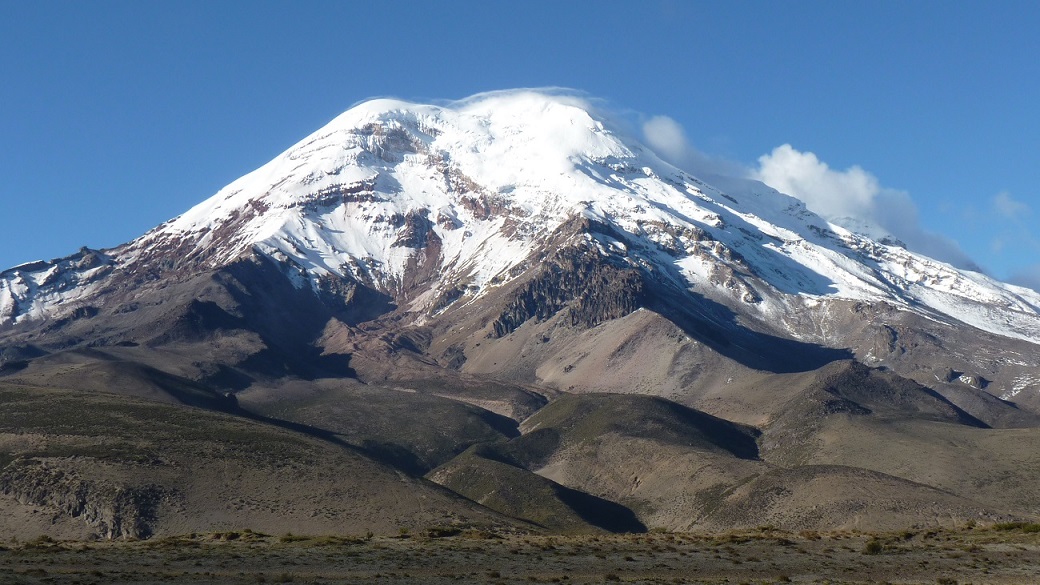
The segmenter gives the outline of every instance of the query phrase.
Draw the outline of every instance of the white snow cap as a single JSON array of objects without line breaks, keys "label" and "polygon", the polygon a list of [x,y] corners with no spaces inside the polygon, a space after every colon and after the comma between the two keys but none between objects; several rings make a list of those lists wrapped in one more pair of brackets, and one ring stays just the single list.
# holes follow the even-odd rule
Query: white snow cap
[{"label": "white snow cap", "polygon": [[[629,241],[597,236],[604,253],[623,255],[639,266],[656,266],[679,285],[746,305],[768,317],[798,303],[830,298],[883,301],[936,318],[945,316],[994,333],[1040,342],[1040,293],[991,280],[828,223],[797,201],[753,180],[713,177],[714,187],[667,163],[633,137],[595,100],[568,91],[524,89],[481,94],[453,102],[424,105],[385,97],[357,104],[265,165],[239,179],[179,217],[111,253],[119,264],[143,257],[160,242],[185,242],[215,266],[255,249],[295,267],[299,287],[327,275],[356,277],[392,293],[402,288],[409,265],[433,240],[441,287],[464,285],[473,296],[509,280],[512,269],[524,261],[567,219],[578,214],[616,227]],[[0,311],[21,315],[40,314],[80,293],[73,287],[44,293],[32,275],[0,278]]]}]

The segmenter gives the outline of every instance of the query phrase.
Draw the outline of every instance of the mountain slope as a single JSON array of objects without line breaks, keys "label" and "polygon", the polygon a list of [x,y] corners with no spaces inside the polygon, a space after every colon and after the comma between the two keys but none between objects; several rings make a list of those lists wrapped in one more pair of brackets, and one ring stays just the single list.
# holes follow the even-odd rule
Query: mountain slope
[{"label": "mountain slope", "polygon": [[[396,533],[399,527],[414,529],[437,525],[519,526],[429,482],[409,477],[343,445],[258,420],[110,394],[0,384],[0,397],[5,405],[0,418],[0,509],[4,518],[46,516],[65,532],[53,536],[132,538],[248,528],[276,534],[284,532],[361,534],[370,529],[384,534]],[[36,538],[31,524],[3,523],[13,537]],[[88,530],[75,531],[75,523]]]},{"label": "mountain slope", "polygon": [[[1021,358],[975,357],[954,347],[954,362],[943,366],[997,383],[987,390],[997,395],[1035,394],[1037,360],[1030,350],[1040,339],[1040,294],[967,272],[826,223],[795,200],[752,181],[719,178],[720,190],[664,163],[587,102],[573,97],[523,91],[488,94],[441,107],[378,99],[352,108],[266,165],[239,179],[190,211],[123,246],[104,251],[84,250],[68,258],[16,267],[0,274],[0,327],[15,332],[113,316],[117,297],[125,312],[173,283],[206,277],[247,261],[263,268],[267,260],[298,292],[320,297],[333,314],[352,325],[389,312],[399,316],[395,326],[432,324],[454,307],[463,313],[496,311],[494,337],[506,336],[529,319],[541,320],[569,305],[573,325],[590,326],[648,307],[671,320],[727,325],[715,337],[727,338],[739,331],[765,335],[771,346],[784,340],[851,351],[861,360],[911,374],[949,349],[927,338],[920,349],[906,349],[900,329],[930,327],[949,337],[964,329],[997,341]],[[77,335],[65,343],[143,343],[141,332],[128,331],[109,339]],[[539,279],[559,297],[549,301],[533,282],[507,298],[501,292],[526,278]],[[575,286],[530,271],[554,264],[562,275],[574,272]],[[753,369],[774,369],[776,364],[740,356]],[[601,291],[596,279],[614,283],[616,291]]]},{"label": "mountain slope", "polygon": [[[999,446],[1001,436],[1031,444],[1040,416],[1040,295],[829,224],[789,197],[745,178],[715,178],[710,185],[664,162],[627,133],[623,122],[583,99],[546,92],[518,91],[487,94],[440,106],[377,99],[354,107],[271,161],[183,214],[123,245],[0,271],[0,381],[27,391],[159,405],[141,416],[200,411],[205,425],[263,424],[303,440],[323,440],[348,453],[340,468],[402,479],[403,490],[446,495],[436,508],[451,516],[457,502],[422,477],[427,476],[502,513],[559,529],[658,527],[688,529],[736,521],[768,499],[772,516],[792,526],[865,525],[841,514],[885,509],[885,527],[904,511],[914,522],[938,523],[1003,513],[1033,515],[1032,498],[1018,496],[1033,476],[1032,467],[1010,473],[1022,452]],[[1013,477],[1014,493],[998,497],[980,475],[956,482],[951,447],[923,439],[931,431],[957,445],[983,445],[995,463],[982,468]],[[883,441],[887,432],[932,454],[930,474],[913,472],[914,455],[895,451],[884,463],[843,440]],[[815,486],[825,486],[831,512],[823,519],[811,519]],[[124,443],[119,430],[90,427],[103,439]],[[861,481],[873,486],[848,499],[842,490]],[[27,411],[49,412],[49,402],[27,399]],[[387,527],[401,519],[381,512],[370,521]],[[539,423],[563,438],[548,447]],[[275,481],[288,499],[291,477]],[[503,518],[475,504],[473,515]],[[618,525],[601,516],[617,512],[627,519]],[[12,457],[29,453],[13,438]],[[789,497],[769,501],[780,485]]]}]

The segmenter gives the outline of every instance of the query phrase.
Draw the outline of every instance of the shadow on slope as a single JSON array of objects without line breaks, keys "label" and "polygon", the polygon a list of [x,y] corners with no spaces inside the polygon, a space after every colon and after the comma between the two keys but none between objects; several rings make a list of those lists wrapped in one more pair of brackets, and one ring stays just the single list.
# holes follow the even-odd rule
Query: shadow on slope
[{"label": "shadow on slope", "polygon": [[653,395],[591,394],[565,395],[550,403],[525,421],[520,428],[525,433],[510,443],[512,452],[525,459],[525,465],[538,465],[554,451],[566,445],[591,441],[608,434],[636,437],[660,443],[723,453],[742,459],[758,459],[757,431]]},{"label": "shadow on slope", "polygon": [[[582,494],[595,494],[597,498],[630,510],[641,525],[674,529],[688,529],[710,497],[765,466],[757,460],[756,431],[656,397],[612,394],[562,395],[520,425],[524,434],[509,441],[477,446],[470,455],[513,469],[523,469]],[[605,521],[603,501],[575,501],[572,494],[558,494],[558,498],[579,513],[585,505],[595,504],[583,518],[601,527],[616,529]],[[444,480],[449,488],[470,489],[464,478]],[[541,510],[535,502],[533,511],[518,511],[517,516],[530,519]],[[473,467],[471,459],[463,467]],[[445,468],[457,464],[453,459]]]},{"label": "shadow on slope", "polygon": [[870,368],[853,360],[831,364],[815,373],[809,383],[776,416],[765,429],[761,442],[764,458],[772,463],[790,466],[803,464],[810,461],[821,440],[819,434],[825,426],[863,418],[880,421],[889,420],[933,421],[986,429],[985,424],[962,410],[933,390],[891,372]]},{"label": "shadow on slope", "polygon": [[418,529],[428,526],[519,526],[427,481],[408,477],[353,450],[239,416],[109,394],[0,385],[0,469],[0,525],[19,538],[37,537],[2,519],[18,517],[24,506],[35,506],[60,519],[83,522],[101,538],[132,538],[236,529],[246,526],[270,533],[393,533],[403,526]]},{"label": "shadow on slope", "polygon": [[702,521],[703,527],[710,530],[724,530],[771,525],[784,530],[824,530],[855,529],[867,531],[891,531],[917,526],[960,526],[970,520],[1002,521],[1010,518],[984,505],[936,488],[866,469],[829,465],[808,465],[785,469],[774,469],[723,493]]},{"label": "shadow on slope", "polygon": [[778,373],[791,373],[815,370],[835,361],[852,359],[854,355],[851,350],[831,348],[756,331],[740,324],[738,314],[728,307],[691,291],[681,293],[666,290],[661,292],[646,306],[674,323],[692,338],[702,342],[724,356],[752,369]]},{"label": "shadow on slope", "polygon": [[[708,345],[724,356],[753,369],[781,373],[815,370],[830,362],[854,357],[850,350],[829,348],[754,330],[740,323],[740,316],[731,308],[694,291],[701,284],[689,282],[673,263],[674,259],[663,249],[645,249],[632,235],[601,222],[587,221],[584,227],[591,234],[601,233],[635,247],[655,258],[655,268],[664,272],[666,277],[655,276],[642,267],[638,272],[645,291],[639,300],[642,306],[659,314],[673,322],[691,337]],[[786,275],[777,280],[770,275],[754,273],[756,277],[785,292],[794,292],[788,288],[791,274],[798,274],[809,292],[821,293],[830,287],[831,281],[767,247],[758,246],[755,252],[769,255],[764,265],[782,267]],[[727,221],[737,221],[737,229],[746,234],[758,232],[758,228],[727,212]],[[731,270],[741,270],[741,261],[735,258]],[[756,313],[757,308],[749,307],[747,312]],[[669,213],[680,215],[668,207]]]},{"label": "shadow on slope", "polygon": [[[674,265],[674,258],[657,248],[649,248],[647,243],[612,226],[582,217],[572,217],[553,233],[529,270],[499,297],[497,311],[487,316],[492,326],[491,338],[504,338],[529,320],[544,321],[554,317],[567,326],[589,328],[630,314],[641,308],[655,312],[672,322],[690,337],[703,343],[722,355],[752,369],[783,373],[813,370],[833,361],[852,358],[850,350],[828,348],[754,330],[741,322],[739,314],[733,309],[692,290],[701,283],[689,283]],[[604,252],[597,238],[626,243],[626,252]],[[757,309],[749,304],[748,313],[757,314]],[[575,244],[575,237],[584,236]]]},{"label": "shadow on slope", "polygon": [[235,410],[234,398],[214,390],[206,385],[138,363],[124,360],[99,349],[76,349],[51,354],[32,360],[18,372],[7,377],[5,381],[33,386],[52,388],[69,388],[86,393],[107,393],[159,402],[195,406],[212,410],[228,412]]},{"label": "shadow on slope", "polygon": [[258,415],[315,428],[411,475],[420,476],[458,455],[474,444],[506,440],[519,434],[514,420],[473,405],[418,391],[363,385],[351,380],[324,379],[312,382],[288,381],[269,387],[256,387],[237,395],[242,408]]},{"label": "shadow on slope", "polygon": [[830,365],[820,371],[818,382],[809,387],[809,392],[826,392],[841,400],[853,402],[875,414],[882,415],[944,421],[984,428],[986,424],[965,412],[934,390],[891,372],[872,368],[854,360]]},{"label": "shadow on slope", "polygon": [[[16,359],[25,352],[15,352],[13,348],[33,346],[48,353],[72,348],[102,347],[138,350],[142,361],[163,369],[161,353],[173,346],[181,356],[193,353],[186,361],[196,364],[197,370],[225,389],[242,389],[257,380],[289,376],[310,379],[328,376],[353,376],[348,354],[326,355],[314,343],[332,317],[352,325],[393,310],[391,299],[352,279],[322,279],[313,286],[296,286],[290,277],[295,267],[281,264],[256,251],[216,270],[204,271],[194,266],[182,270],[175,265],[165,272],[154,266],[148,274],[116,271],[96,295],[102,304],[76,318],[22,322],[3,335],[11,345],[1,352],[15,362],[40,357],[40,352]],[[154,349],[152,357],[142,354]]]},{"label": "shadow on slope", "polygon": [[523,468],[484,456],[495,454],[484,447],[474,447],[458,457],[430,472],[427,478],[493,510],[512,517],[523,519],[553,531],[562,532],[586,532],[598,529],[610,532],[646,532],[646,527],[631,510],[617,503],[577,490],[566,487]]}]

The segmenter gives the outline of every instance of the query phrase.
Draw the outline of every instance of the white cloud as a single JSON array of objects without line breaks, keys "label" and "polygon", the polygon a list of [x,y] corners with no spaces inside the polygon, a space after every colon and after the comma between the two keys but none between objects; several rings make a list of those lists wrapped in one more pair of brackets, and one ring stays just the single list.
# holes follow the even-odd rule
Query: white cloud
[{"label": "white cloud", "polygon": [[[856,165],[844,170],[834,170],[812,152],[802,152],[785,143],[759,158],[757,168],[751,168],[703,153],[690,144],[683,128],[677,121],[666,116],[654,116],[642,122],[642,131],[646,144],[668,162],[710,182],[714,176],[745,177],[760,181],[781,192],[802,200],[807,208],[829,221],[875,238],[892,237],[903,242],[909,249],[963,268],[981,270],[954,240],[928,231],[921,226],[918,208],[906,191],[883,187],[873,174]],[[994,204],[1015,206],[1016,202],[1005,194]]]},{"label": "white cloud", "polygon": [[[1040,240],[1035,229],[1035,221],[1031,218],[1033,211],[1029,204],[1015,199],[1005,190],[993,196],[988,220],[993,237],[990,242],[990,250],[995,255],[1006,255],[1011,257],[1034,258],[1040,251]],[[1040,263],[1022,269],[1011,275],[1007,281],[1040,290]]]},{"label": "white cloud", "polygon": [[1006,191],[1002,191],[993,198],[993,206],[995,211],[1001,216],[1005,218],[1018,220],[1031,214],[1031,209],[1026,203],[1016,200]]},{"label": "white cloud", "polygon": [[659,154],[669,159],[678,160],[685,156],[690,148],[683,129],[681,125],[673,119],[667,116],[659,115],[651,118],[643,124],[643,132],[648,144]]},{"label": "white cloud", "polygon": [[742,176],[747,172],[741,165],[724,159],[707,155],[696,148],[689,142],[681,125],[669,116],[658,115],[647,119],[642,125],[642,131],[645,142],[657,154],[666,161],[699,177],[706,179],[714,175]]},{"label": "white cloud", "polygon": [[875,176],[858,166],[853,166],[843,171],[832,169],[812,152],[800,152],[787,143],[758,158],[759,168],[750,170],[750,176],[782,192],[802,200],[808,208],[829,221],[874,237],[890,235],[904,242],[909,249],[961,267],[978,270],[977,266],[953,240],[926,230],[920,225],[918,208],[906,191],[882,187]]},{"label": "white cloud", "polygon": [[875,177],[858,166],[854,166],[844,171],[835,171],[811,152],[800,152],[787,143],[758,158],[759,168],[752,171],[753,177],[782,192],[799,198],[812,210],[830,220],[852,219],[861,220],[873,219],[877,212],[877,199],[892,199],[903,205],[908,199],[904,193],[882,189]]},{"label": "white cloud", "polygon": [[1030,288],[1040,293],[1040,264],[1034,264],[1015,273],[1009,280],[1011,283]]}]

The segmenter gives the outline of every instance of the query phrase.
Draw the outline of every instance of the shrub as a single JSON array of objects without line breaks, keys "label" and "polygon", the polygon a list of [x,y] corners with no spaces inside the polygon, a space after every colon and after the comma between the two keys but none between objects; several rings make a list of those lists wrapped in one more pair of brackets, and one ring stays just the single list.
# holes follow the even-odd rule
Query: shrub
[{"label": "shrub", "polygon": [[1020,530],[1027,533],[1035,533],[1040,532],[1040,524],[1032,524],[1024,522],[1009,522],[1005,523],[998,523],[993,525],[993,530],[1006,531]]},{"label": "shrub", "polygon": [[428,537],[433,538],[441,538],[450,537],[458,535],[462,532],[462,529],[458,527],[444,526],[434,526],[426,529],[423,534]]}]

